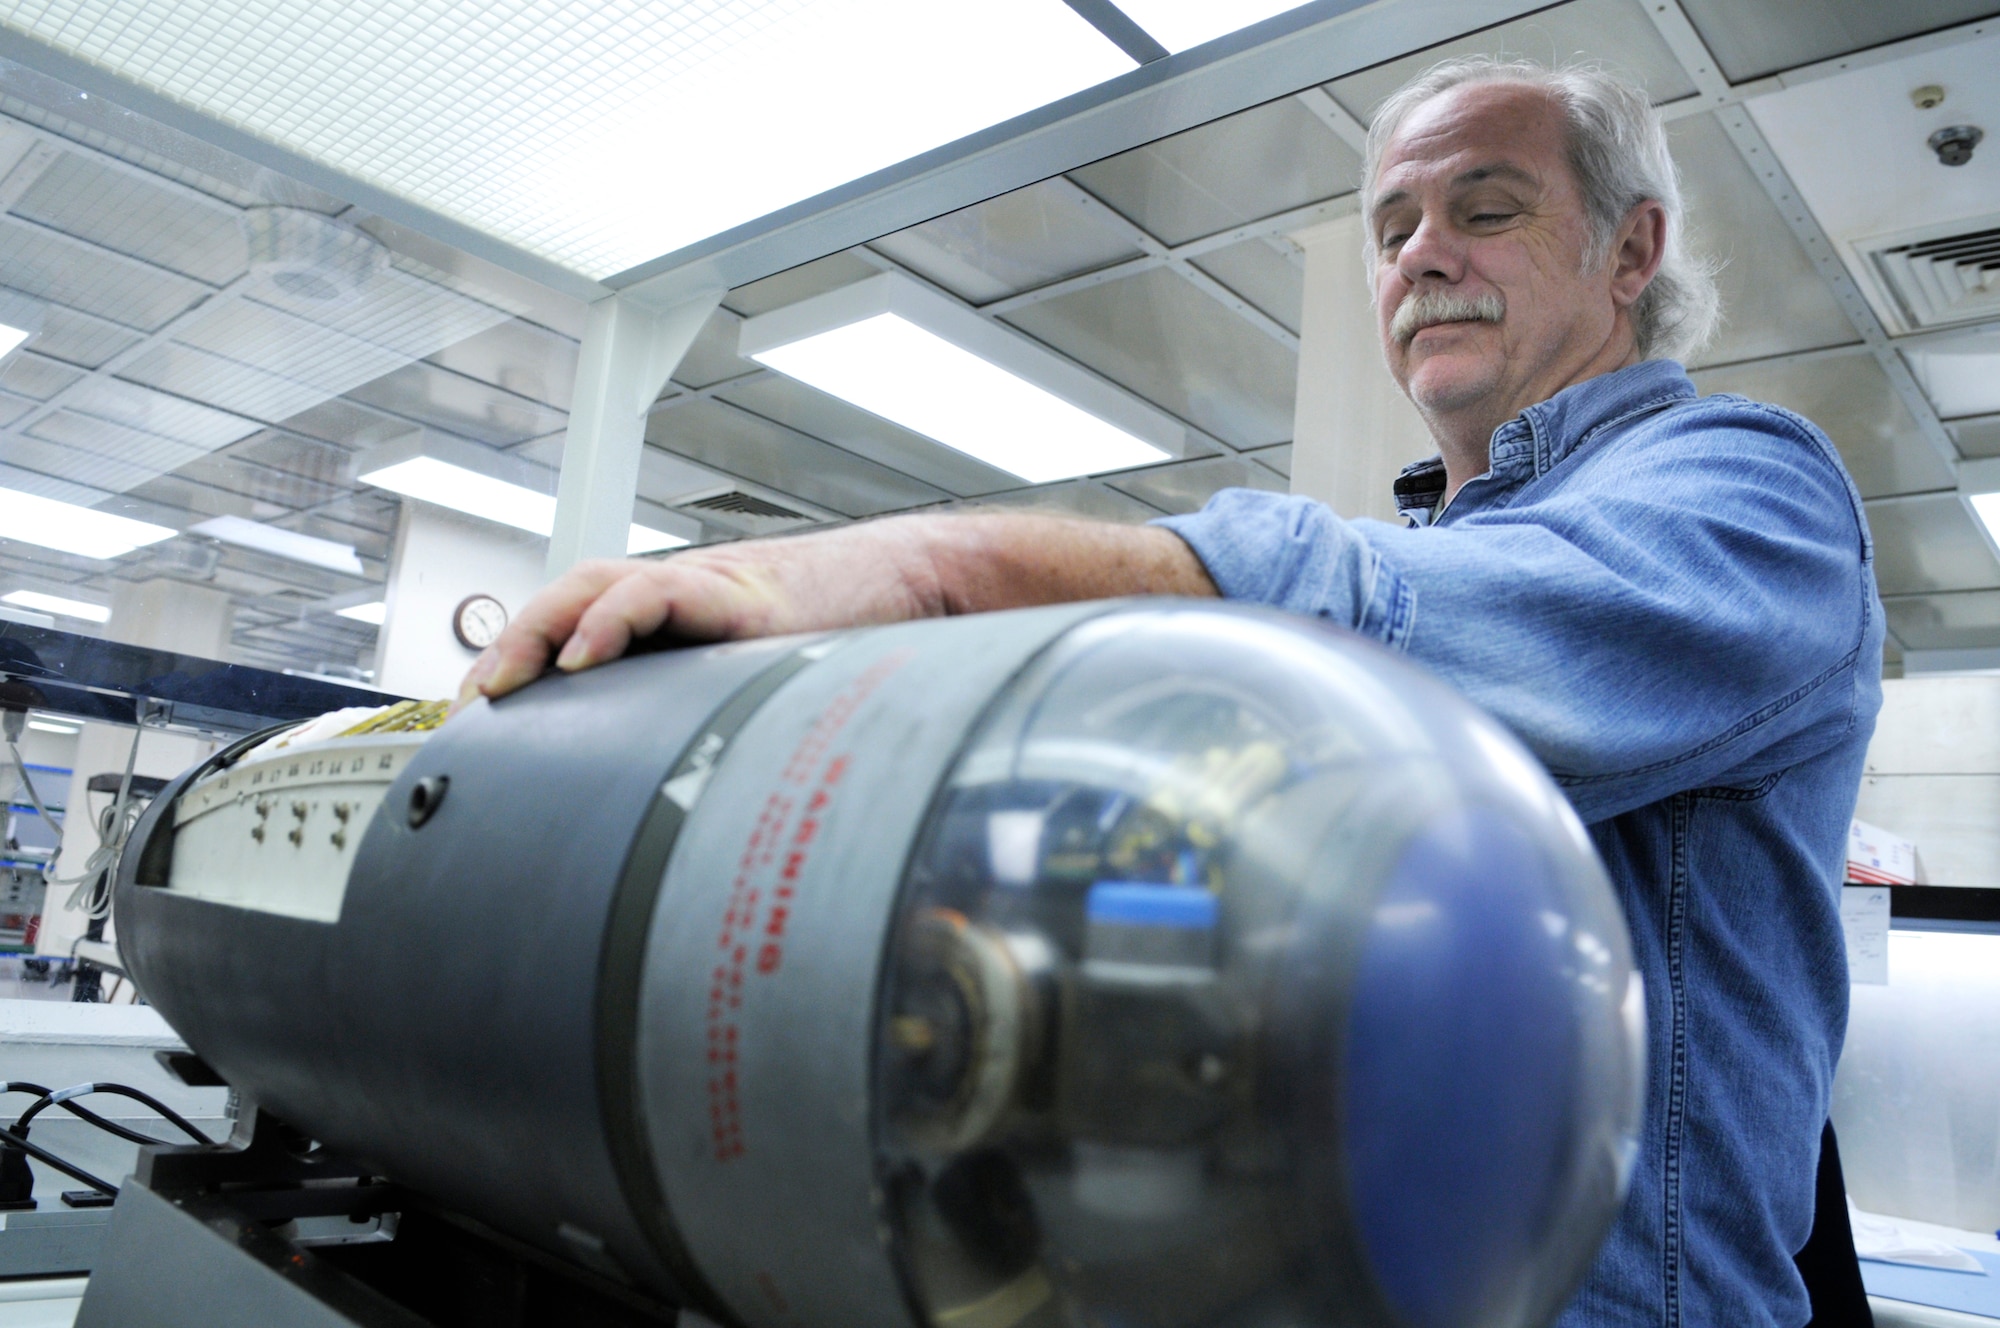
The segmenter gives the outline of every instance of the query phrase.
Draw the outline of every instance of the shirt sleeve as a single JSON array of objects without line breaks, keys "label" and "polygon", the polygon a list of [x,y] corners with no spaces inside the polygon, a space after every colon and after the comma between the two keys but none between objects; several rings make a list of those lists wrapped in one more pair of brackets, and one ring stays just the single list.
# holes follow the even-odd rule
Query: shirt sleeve
[{"label": "shirt sleeve", "polygon": [[1645,436],[1563,462],[1581,468],[1545,498],[1528,490],[1438,527],[1409,530],[1367,520],[1347,521],[1308,499],[1239,490],[1221,492],[1199,513],[1159,521],[1186,539],[1224,595],[1327,618],[1411,655],[1511,727],[1546,764],[1586,820],[1601,820],[1682,790],[1780,769],[1836,740],[1854,721],[1856,670],[1877,668],[1881,627],[1859,501],[1825,442],[1788,413],[1746,402],[1711,408],[1711,418],[1698,426],[1647,427]]}]

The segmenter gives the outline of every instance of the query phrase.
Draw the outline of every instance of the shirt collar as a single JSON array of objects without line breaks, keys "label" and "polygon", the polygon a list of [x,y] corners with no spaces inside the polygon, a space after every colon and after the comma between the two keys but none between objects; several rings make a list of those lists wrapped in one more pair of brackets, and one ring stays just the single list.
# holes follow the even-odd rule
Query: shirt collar
[{"label": "shirt collar", "polygon": [[1604,428],[1698,395],[1684,368],[1674,360],[1648,360],[1577,383],[1534,405],[1495,432],[1490,447],[1495,471],[1504,453],[1532,449],[1535,475],[1544,474]]},{"label": "shirt collar", "polygon": [[[1577,383],[1530,407],[1495,431],[1489,443],[1489,477],[1517,476],[1529,461],[1536,476],[1546,473],[1602,429],[1698,395],[1684,368],[1673,360],[1648,360]],[[1414,526],[1430,525],[1443,514],[1438,507],[1445,485],[1442,459],[1435,456],[1405,467],[1396,484],[1399,512]]]}]

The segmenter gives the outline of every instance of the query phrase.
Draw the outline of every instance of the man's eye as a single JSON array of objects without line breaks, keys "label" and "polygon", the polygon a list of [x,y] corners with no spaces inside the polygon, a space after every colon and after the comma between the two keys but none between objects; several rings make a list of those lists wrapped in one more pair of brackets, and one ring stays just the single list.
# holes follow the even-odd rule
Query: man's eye
[{"label": "man's eye", "polygon": [[1397,231],[1385,234],[1380,241],[1380,247],[1384,249],[1393,249],[1398,247],[1406,241],[1409,233]]},{"label": "man's eye", "polygon": [[1472,215],[1471,220],[1474,224],[1486,225],[1498,224],[1512,219],[1518,213],[1508,212],[1486,212]]}]

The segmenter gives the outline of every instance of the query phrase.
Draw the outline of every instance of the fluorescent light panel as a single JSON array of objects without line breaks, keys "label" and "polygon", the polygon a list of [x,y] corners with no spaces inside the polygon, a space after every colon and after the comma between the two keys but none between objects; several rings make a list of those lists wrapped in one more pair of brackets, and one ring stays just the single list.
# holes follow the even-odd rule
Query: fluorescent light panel
[{"label": "fluorescent light panel", "polygon": [[2000,492],[1989,492],[1968,495],[1968,500],[1974,511],[1995,543],[1996,547],[2000,547]]},{"label": "fluorescent light panel", "polygon": [[0,601],[37,611],[84,620],[101,624],[109,620],[111,613],[109,606],[28,590],[16,590],[0,596]]},{"label": "fluorescent light panel", "polygon": [[1171,52],[1186,50],[1301,5],[1306,0],[1118,0],[1118,8]]},{"label": "fluorescent light panel", "polygon": [[[545,537],[550,535],[554,526],[556,498],[431,456],[419,455],[358,476],[361,482]],[[628,532],[627,554],[652,552],[687,545],[688,539],[633,523]]]},{"label": "fluorescent light panel", "polygon": [[26,722],[29,729],[61,736],[73,736],[81,732],[81,725],[72,725],[35,718],[31,718]]},{"label": "fluorescent light panel", "polygon": [[[1130,71],[1134,63],[1060,0],[711,0],[701,4],[579,5],[559,0],[504,0],[469,8],[452,0],[404,0],[357,9],[345,0],[234,0],[222,10],[179,0],[124,0],[115,6],[36,5],[11,7],[6,23],[24,35],[284,148],[592,277],[609,275]],[[674,137],[673,170],[660,170],[661,126],[701,126]]]},{"label": "fluorescent light panel", "polygon": [[10,489],[0,489],[0,539],[17,540],[90,558],[108,560],[176,535],[173,529]]},{"label": "fluorescent light panel", "polygon": [[32,335],[30,331],[12,326],[4,323],[0,323],[0,358],[3,358],[24,343]]},{"label": "fluorescent light panel", "polygon": [[196,524],[189,532],[303,563],[357,576],[365,572],[354,546],[309,536],[234,516],[221,516]]},{"label": "fluorescent light panel", "polygon": [[381,600],[344,607],[335,611],[338,616],[376,626],[382,626],[386,619],[386,603]]},{"label": "fluorescent light panel", "polygon": [[1185,439],[1185,427],[1048,351],[895,273],[887,273],[748,320],[740,329],[740,354],[1032,484],[1171,460]]}]

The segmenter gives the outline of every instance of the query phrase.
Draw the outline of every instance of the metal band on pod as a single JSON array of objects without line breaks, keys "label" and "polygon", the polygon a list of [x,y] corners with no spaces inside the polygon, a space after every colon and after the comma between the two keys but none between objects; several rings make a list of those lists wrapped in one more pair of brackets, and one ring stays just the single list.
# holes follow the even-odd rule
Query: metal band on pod
[{"label": "metal band on pod", "polygon": [[662,1189],[638,1094],[637,1016],[647,939],[668,861],[690,810],[737,732],[782,685],[828,652],[837,641],[820,639],[789,654],[747,683],[700,728],[670,770],[638,831],[621,872],[607,920],[597,988],[595,1031],[599,1088],[607,1144],[629,1207],[684,1291],[704,1314],[731,1317],[696,1265],[679,1232]]}]

